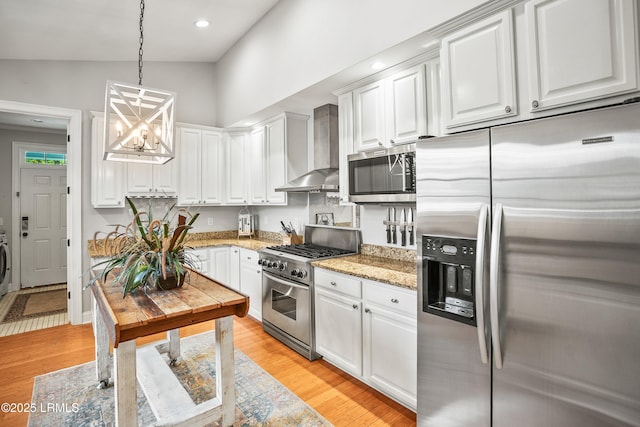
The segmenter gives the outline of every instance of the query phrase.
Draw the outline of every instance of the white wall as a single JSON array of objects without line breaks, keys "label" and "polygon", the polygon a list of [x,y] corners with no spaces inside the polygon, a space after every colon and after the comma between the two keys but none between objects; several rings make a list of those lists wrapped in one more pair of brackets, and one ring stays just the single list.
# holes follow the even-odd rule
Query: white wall
[{"label": "white wall", "polygon": [[218,61],[218,122],[220,126],[228,126],[324,80],[358,63],[486,2],[486,0],[302,0],[282,0]]}]

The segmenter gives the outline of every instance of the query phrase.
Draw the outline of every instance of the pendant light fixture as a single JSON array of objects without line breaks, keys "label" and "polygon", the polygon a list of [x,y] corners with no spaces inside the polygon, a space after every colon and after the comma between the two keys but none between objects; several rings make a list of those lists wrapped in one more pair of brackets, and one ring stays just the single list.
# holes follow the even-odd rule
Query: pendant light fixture
[{"label": "pendant light fixture", "polygon": [[143,24],[145,1],[141,0],[140,4],[138,72],[138,85],[111,81],[107,81],[105,101],[104,146],[104,160],[160,164],[164,164],[175,157],[174,136],[174,111],[176,94],[169,91],[151,88],[142,86],[143,50]]}]

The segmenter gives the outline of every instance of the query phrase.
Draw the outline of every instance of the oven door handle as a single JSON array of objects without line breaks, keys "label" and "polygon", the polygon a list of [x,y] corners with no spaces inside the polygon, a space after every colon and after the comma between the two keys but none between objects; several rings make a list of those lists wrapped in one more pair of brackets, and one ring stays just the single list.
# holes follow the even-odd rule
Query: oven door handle
[{"label": "oven door handle", "polygon": [[305,290],[309,290],[308,286],[301,285],[281,279],[268,273],[263,271],[263,275],[269,279],[284,285]]}]

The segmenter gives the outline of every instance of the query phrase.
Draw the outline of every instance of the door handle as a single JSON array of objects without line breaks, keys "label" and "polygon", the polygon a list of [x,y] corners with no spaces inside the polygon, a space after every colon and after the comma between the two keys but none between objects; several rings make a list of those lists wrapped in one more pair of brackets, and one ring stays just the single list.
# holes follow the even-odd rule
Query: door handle
[{"label": "door handle", "polygon": [[28,236],[29,222],[29,217],[27,216],[23,216],[21,219],[21,225],[22,237],[26,237]]},{"label": "door handle", "polygon": [[484,276],[485,270],[484,266],[485,254],[485,248],[488,213],[489,208],[487,204],[482,204],[479,215],[477,233],[476,261],[475,278],[476,317],[477,323],[477,331],[480,354],[482,363],[487,364],[488,360],[487,331],[485,317],[484,300],[485,292]]},{"label": "door handle", "polygon": [[492,342],[494,359],[496,368],[502,369],[503,365],[503,354],[501,344],[501,333],[499,319],[498,301],[499,293],[499,272],[500,250],[501,230],[503,211],[503,207],[501,203],[497,203],[495,207],[493,222],[491,241],[490,266],[490,309]]}]

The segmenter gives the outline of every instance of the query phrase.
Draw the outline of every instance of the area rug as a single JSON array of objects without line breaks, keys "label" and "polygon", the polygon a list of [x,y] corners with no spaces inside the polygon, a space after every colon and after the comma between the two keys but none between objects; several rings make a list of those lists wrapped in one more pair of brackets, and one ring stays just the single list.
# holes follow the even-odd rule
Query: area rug
[{"label": "area rug", "polygon": [[[32,402],[34,410],[30,413],[28,426],[115,426],[114,388],[98,389],[95,371],[95,361],[84,364],[36,377],[34,383]],[[240,351],[235,349],[236,417],[235,426],[332,426],[325,419]],[[181,357],[172,369],[182,385],[197,405],[215,396],[215,353],[213,331],[181,339]],[[154,425],[156,420],[138,384],[138,426]],[[163,356],[169,364],[168,358]]]},{"label": "area rug", "polygon": [[67,289],[57,289],[48,291],[20,294],[16,296],[4,319],[0,323],[6,323],[62,313],[67,311]]}]

